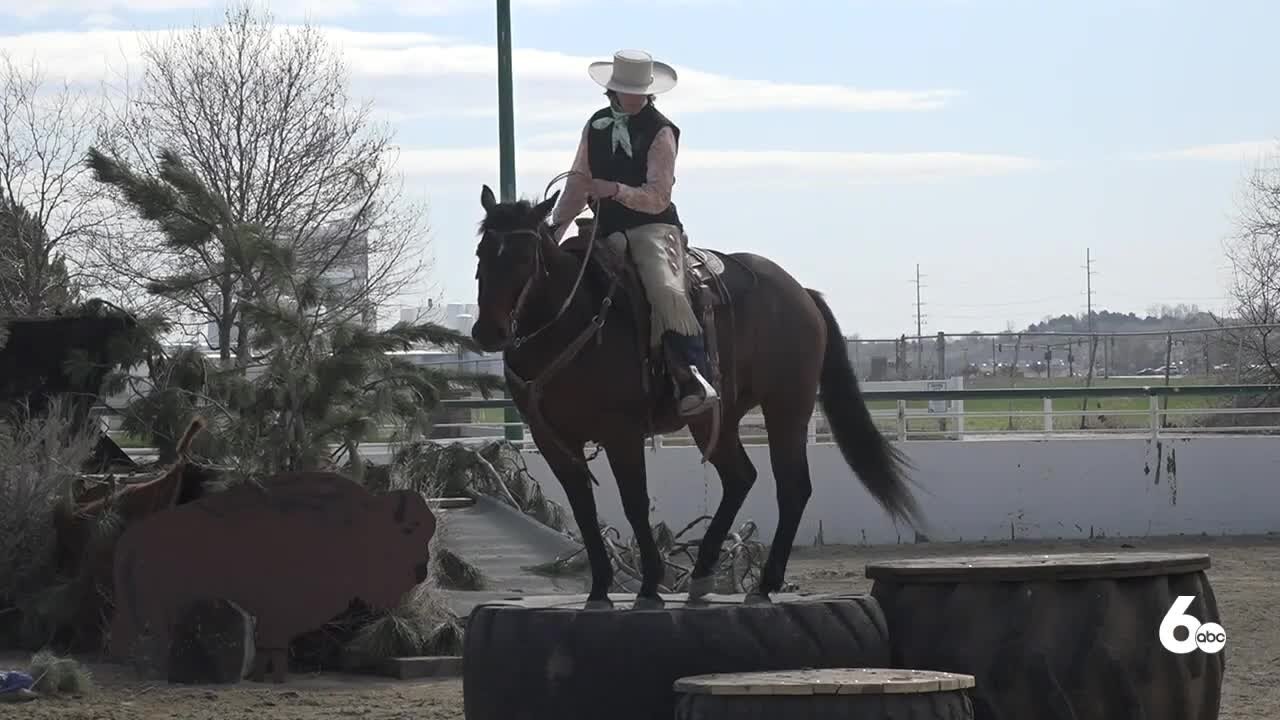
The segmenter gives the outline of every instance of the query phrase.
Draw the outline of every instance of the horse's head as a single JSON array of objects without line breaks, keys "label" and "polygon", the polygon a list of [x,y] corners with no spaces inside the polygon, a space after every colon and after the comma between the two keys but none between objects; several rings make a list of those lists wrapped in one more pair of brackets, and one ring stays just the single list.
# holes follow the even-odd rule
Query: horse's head
[{"label": "horse's head", "polygon": [[538,276],[547,273],[546,251],[555,246],[551,236],[542,230],[544,221],[560,195],[558,191],[544,201],[535,205],[526,200],[516,202],[498,203],[492,190],[485,184],[481,194],[481,203],[486,213],[479,230],[480,240],[477,247],[478,315],[471,332],[473,338],[484,351],[493,352],[503,348],[514,332],[513,327]]}]

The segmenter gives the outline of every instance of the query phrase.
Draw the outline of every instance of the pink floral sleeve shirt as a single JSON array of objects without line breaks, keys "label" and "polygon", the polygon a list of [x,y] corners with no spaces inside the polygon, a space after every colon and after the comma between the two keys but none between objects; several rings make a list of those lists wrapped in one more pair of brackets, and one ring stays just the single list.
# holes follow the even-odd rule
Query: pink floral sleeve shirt
[{"label": "pink floral sleeve shirt", "polygon": [[[674,180],[674,166],[677,150],[674,135],[670,127],[664,127],[658,132],[650,146],[647,157],[647,175],[645,184],[638,187],[618,183],[618,193],[614,199],[631,209],[641,212],[655,214],[662,212],[670,205]],[[591,175],[587,152],[587,133],[590,127],[585,127],[571,169],[576,173],[568,177],[563,193],[553,214],[551,222],[559,226],[556,235],[557,243],[561,240],[572,221],[586,208]]]}]

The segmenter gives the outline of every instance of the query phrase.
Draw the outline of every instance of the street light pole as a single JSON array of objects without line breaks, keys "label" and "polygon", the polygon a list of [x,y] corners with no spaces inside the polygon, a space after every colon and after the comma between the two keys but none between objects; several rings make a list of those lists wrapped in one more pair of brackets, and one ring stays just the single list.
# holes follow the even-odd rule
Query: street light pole
[{"label": "street light pole", "polygon": [[499,105],[500,194],[502,202],[514,202],[516,198],[513,91],[512,71],[511,24],[510,0],[497,0],[498,95]]},{"label": "street light pole", "polygon": [[[500,198],[503,203],[516,201],[516,194],[512,65],[511,19],[510,0],[497,0],[496,8],[497,22],[498,84],[500,173]],[[523,418],[514,407],[508,406],[503,413],[505,437],[510,442],[519,443],[523,441]]]}]

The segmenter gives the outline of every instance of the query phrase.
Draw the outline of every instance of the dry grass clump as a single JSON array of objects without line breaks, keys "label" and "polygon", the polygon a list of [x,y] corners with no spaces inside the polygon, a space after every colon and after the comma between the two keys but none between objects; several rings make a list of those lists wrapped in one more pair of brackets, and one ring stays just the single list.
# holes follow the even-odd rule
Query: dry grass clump
[{"label": "dry grass clump", "polygon": [[438,518],[439,524],[430,544],[431,564],[428,578],[405,595],[397,607],[384,611],[375,611],[358,602],[322,628],[299,637],[291,645],[294,664],[307,671],[330,669],[357,671],[376,668],[389,658],[412,656],[455,655],[462,651],[463,622],[448,605],[443,591],[447,589],[470,589],[484,585],[479,570],[443,545],[444,518]]},{"label": "dry grass clump", "polygon": [[51,513],[58,503],[69,503],[82,466],[92,454],[98,436],[91,427],[74,434],[62,403],[54,402],[45,417],[12,415],[0,423],[0,618],[19,614],[25,631],[47,626],[69,615],[68,598],[73,589],[55,578],[53,562],[56,537]]},{"label": "dry grass clump", "polygon": [[395,657],[461,654],[463,624],[447,603],[442,589],[472,589],[458,586],[483,584],[479,570],[442,545],[445,521],[442,517],[431,541],[431,568],[427,579],[404,596],[397,608],[368,615],[355,628],[344,648],[349,659],[354,658],[362,664],[371,664]]},{"label": "dry grass clump", "polygon": [[34,680],[34,690],[43,695],[61,695],[82,696],[90,693],[94,686],[91,672],[74,659],[60,657],[47,650],[43,650],[33,655],[28,672]]},{"label": "dry grass clump", "polygon": [[483,576],[479,568],[446,547],[440,546],[433,553],[433,566],[431,572],[435,580],[435,584],[445,589],[474,591],[484,589],[485,584]]},{"label": "dry grass clump", "polygon": [[392,610],[382,613],[360,626],[346,646],[347,653],[365,663],[375,664],[392,657],[445,655],[457,655],[461,653],[463,625],[428,579],[407,594],[399,606]]}]

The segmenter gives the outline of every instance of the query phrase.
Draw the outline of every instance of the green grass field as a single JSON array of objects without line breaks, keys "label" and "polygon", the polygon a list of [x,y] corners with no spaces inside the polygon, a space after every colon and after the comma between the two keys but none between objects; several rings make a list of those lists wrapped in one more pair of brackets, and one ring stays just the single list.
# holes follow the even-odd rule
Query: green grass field
[{"label": "green grass field", "polygon": [[[1039,431],[1043,429],[1043,400],[1036,398],[1002,400],[998,399],[965,400],[964,404],[966,432],[1000,431]],[[1145,396],[1126,397],[1088,398],[1086,427],[1101,429],[1149,428],[1149,398]],[[966,380],[965,389],[1042,388],[1070,388],[1086,386],[1083,378],[997,378],[985,377]],[[1162,407],[1171,410],[1200,410],[1230,404],[1230,396],[1192,396],[1161,399]],[[1140,378],[1094,378],[1092,387],[1138,387],[1164,385],[1163,377],[1152,376]],[[1085,410],[1085,400],[1080,398],[1053,400],[1054,412]],[[939,430],[939,420],[932,418],[908,419],[908,431]],[[1059,416],[1054,417],[1055,426],[1061,428],[1080,428],[1079,416]],[[1216,384],[1211,378],[1170,378],[1170,385]],[[1205,415],[1169,416],[1168,426],[1186,425]],[[897,405],[896,401],[870,401],[868,406],[873,410],[894,411]],[[928,401],[907,401],[908,409],[924,410],[928,408]],[[955,431],[956,420],[946,418],[946,430]],[[1034,413],[1034,416],[1017,416],[1010,413]],[[1137,415],[1116,415],[1120,412],[1133,412]]]},{"label": "green grass field", "polygon": [[[1009,400],[989,399],[965,401],[965,431],[975,433],[1002,431],[1040,432],[1044,428],[1042,399],[1029,398]],[[1150,426],[1149,400],[1146,396],[1088,398],[1086,427],[1093,429],[1144,429]],[[1083,378],[1039,378],[977,377],[966,380],[965,389],[1035,388],[1050,387],[1085,387]],[[1191,396],[1162,399],[1162,406],[1172,411],[1192,411],[1231,406],[1231,396]],[[917,417],[908,419],[908,431],[914,435],[921,432],[955,432],[956,418]],[[1163,376],[1137,378],[1094,378],[1093,387],[1138,387],[1164,385]],[[472,423],[498,425],[505,420],[501,407],[471,410]],[[1197,414],[1168,416],[1166,426],[1175,427],[1202,424],[1208,416]],[[1171,378],[1169,385],[1208,385],[1222,383],[1220,379],[1203,377]],[[743,436],[763,434],[761,418],[756,414],[747,416],[743,424]],[[1082,410],[1083,399],[1055,399],[1053,408],[1057,412]],[[1054,419],[1055,428],[1063,430],[1080,428],[1079,416],[1058,415]],[[146,447],[146,443],[134,437],[114,433],[115,440],[124,448]],[[896,410],[896,401],[872,400],[868,406],[874,411],[891,413]],[[896,433],[896,418],[877,418],[883,431],[891,436]],[[928,400],[907,402],[908,409],[922,411],[928,409]],[[819,419],[819,432],[825,432],[825,420]],[[1270,424],[1278,423],[1280,419],[1268,417]],[[1116,415],[1121,412],[1134,413],[1130,415]],[[1224,418],[1223,422],[1230,423],[1232,418]],[[1021,417],[1015,413],[1031,413]]]}]

